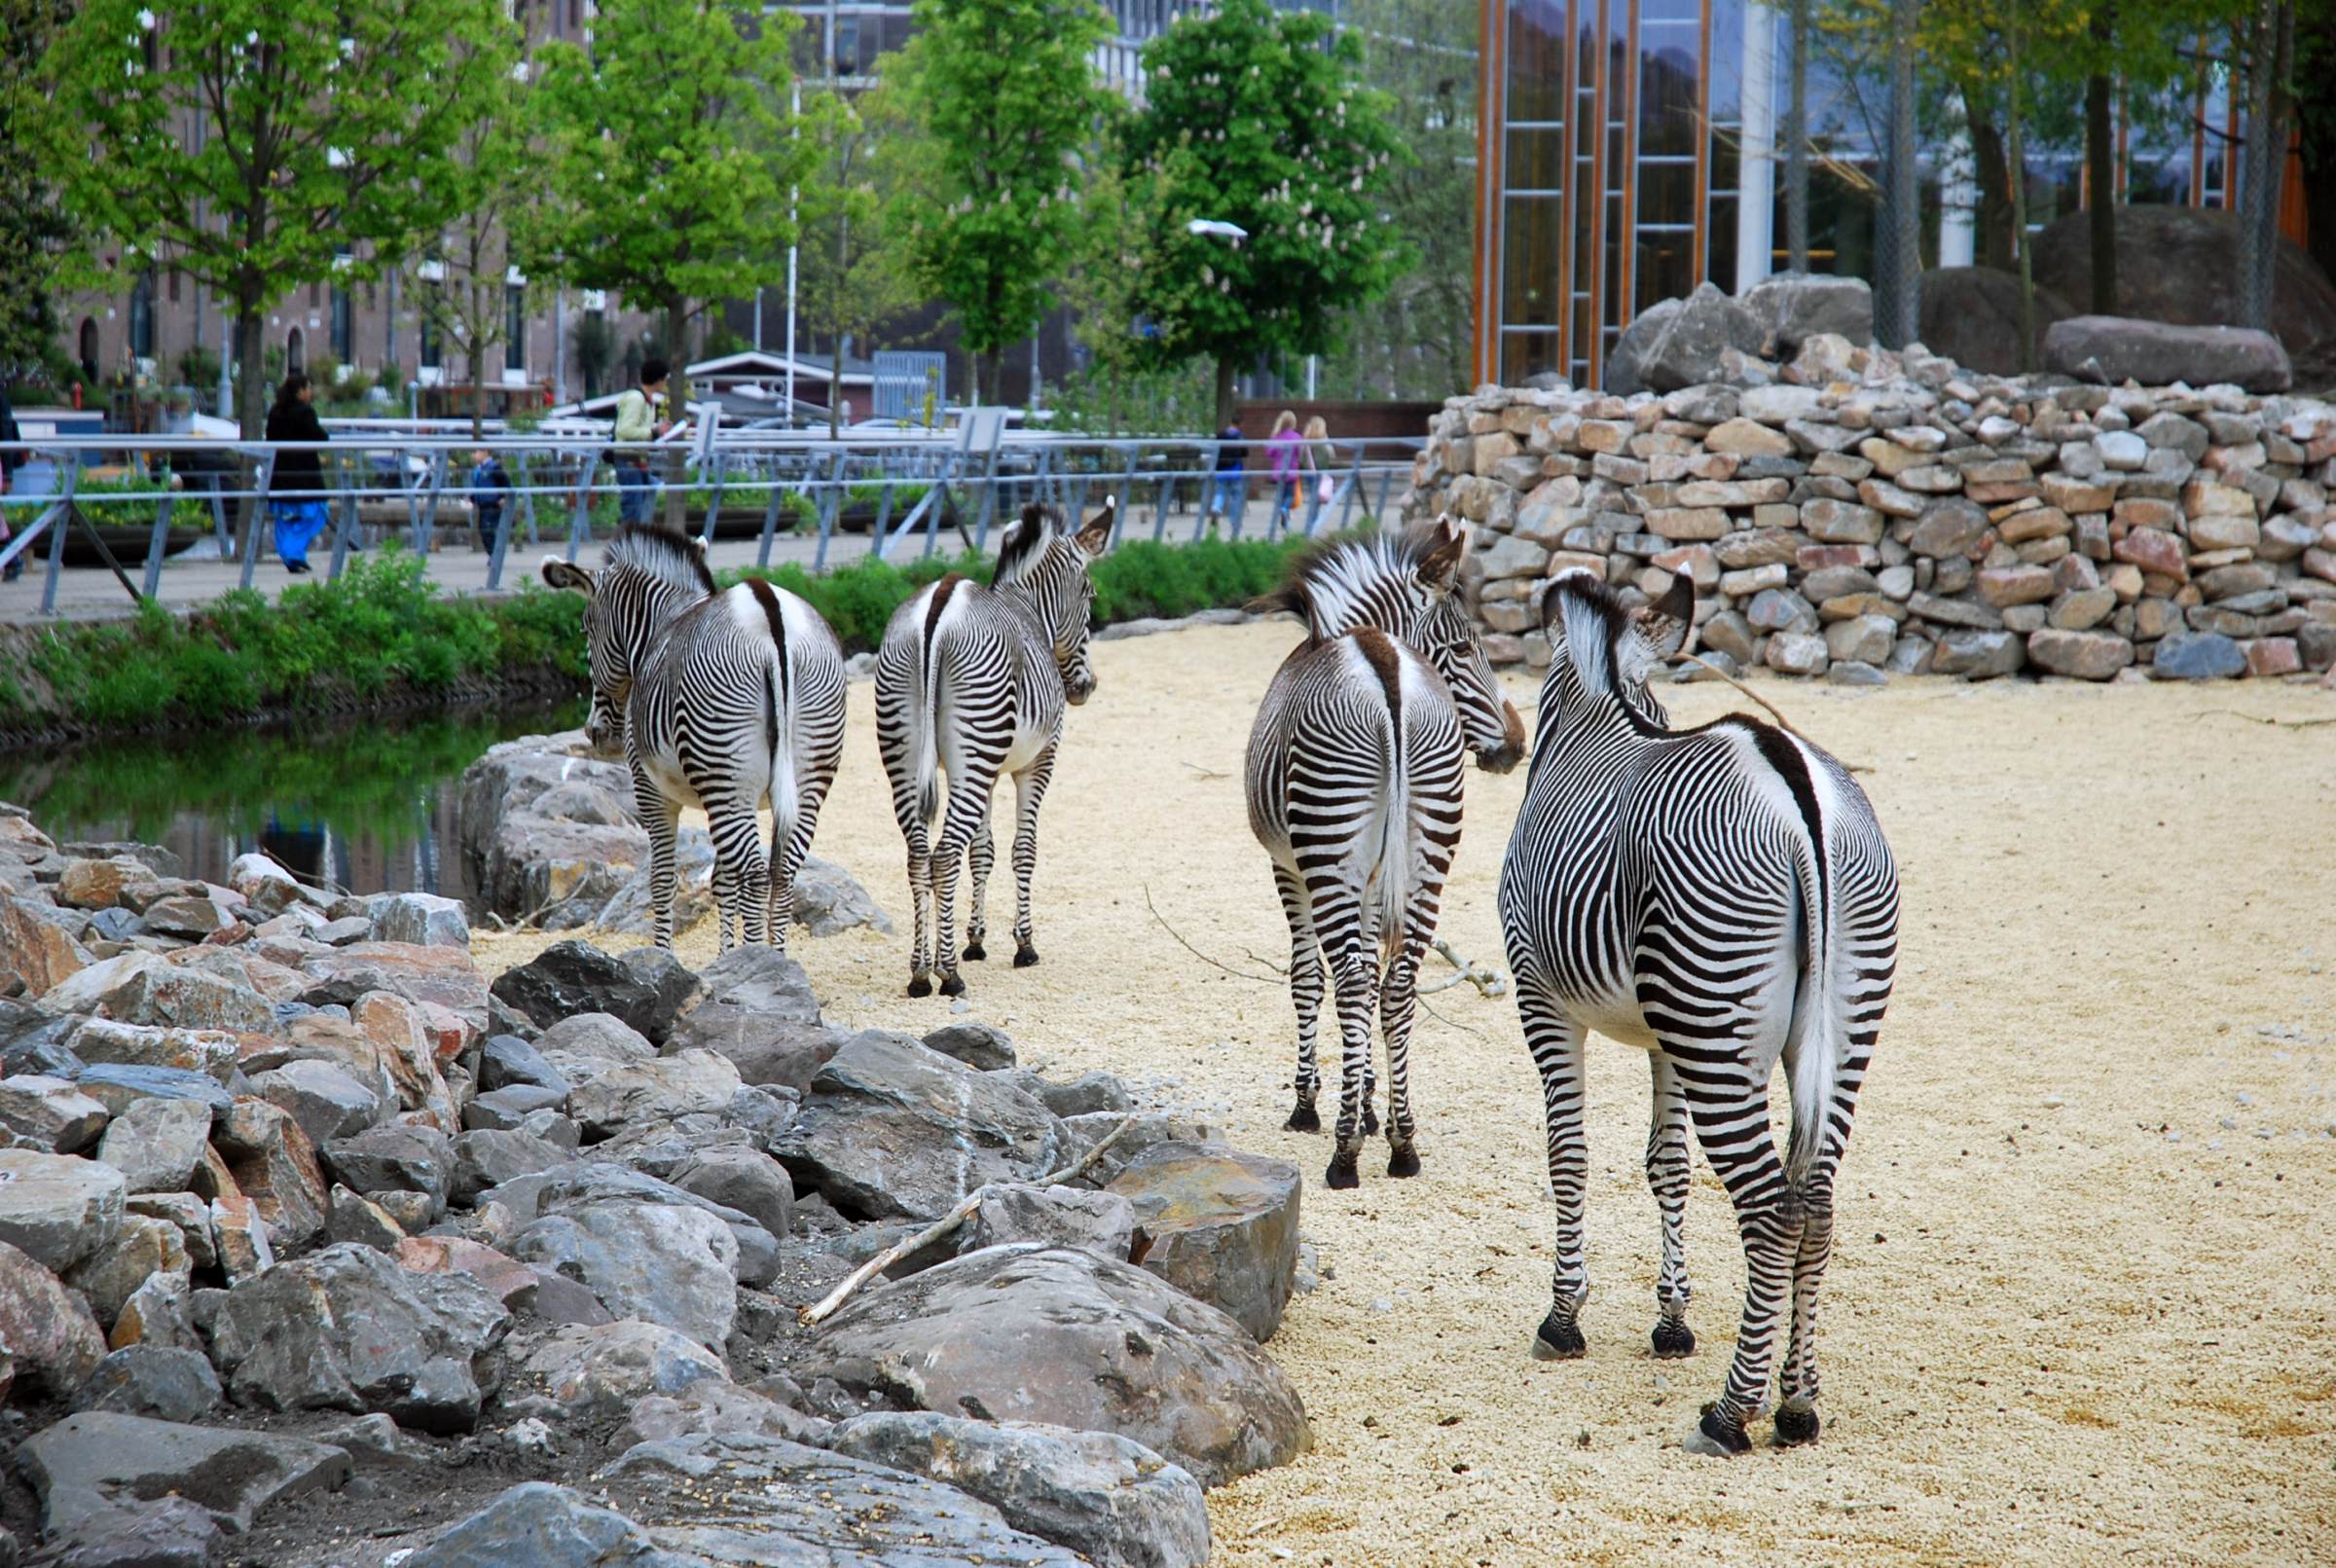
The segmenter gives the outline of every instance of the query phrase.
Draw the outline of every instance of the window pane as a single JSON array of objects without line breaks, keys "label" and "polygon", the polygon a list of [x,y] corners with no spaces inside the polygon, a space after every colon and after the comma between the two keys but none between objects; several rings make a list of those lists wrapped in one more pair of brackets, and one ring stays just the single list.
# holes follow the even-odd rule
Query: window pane
[{"label": "window pane", "polygon": [[1508,326],[1551,326],[1560,319],[1559,272],[1563,237],[1561,203],[1553,198],[1509,198],[1504,208],[1503,325]]},{"label": "window pane", "polygon": [[1711,202],[1707,241],[1707,273],[1709,280],[1726,292],[1735,293],[1736,237],[1737,201],[1734,197],[1715,198]]},{"label": "window pane", "polygon": [[1695,218],[1695,172],[1693,164],[1652,164],[1642,163],[1640,166],[1637,222],[1642,225],[1693,225]]},{"label": "window pane", "polygon": [[1507,78],[1507,118],[1512,122],[1563,120],[1564,116],[1563,33],[1566,8],[1563,0],[1510,0]]},{"label": "window pane", "polygon": [[1693,231],[1650,233],[1641,231],[1635,260],[1636,310],[1643,310],[1661,300],[1685,297],[1693,288],[1692,249],[1694,240]]},{"label": "window pane", "polygon": [[1692,46],[1684,47],[1666,39],[1660,51],[1642,51],[1643,69],[1640,87],[1639,149],[1642,154],[1692,155],[1695,151],[1697,128],[1698,91],[1696,55]]},{"label": "window pane", "polygon": [[1558,336],[1553,332],[1504,334],[1502,341],[1502,383],[1508,385],[1518,385],[1534,375],[1550,371],[1563,376],[1566,371]]},{"label": "window pane", "polygon": [[1564,161],[1564,131],[1560,128],[1508,131],[1504,187],[1512,193],[1532,190],[1556,191],[1562,189]]}]

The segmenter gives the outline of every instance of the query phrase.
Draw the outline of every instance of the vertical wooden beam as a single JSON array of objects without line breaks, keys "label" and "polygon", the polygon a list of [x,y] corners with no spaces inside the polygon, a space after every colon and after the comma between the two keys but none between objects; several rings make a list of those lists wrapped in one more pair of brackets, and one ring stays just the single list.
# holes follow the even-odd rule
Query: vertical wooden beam
[{"label": "vertical wooden beam", "polygon": [[1501,316],[1500,277],[1505,223],[1504,172],[1499,154],[1505,142],[1503,124],[1508,39],[1505,0],[1479,0],[1480,68],[1478,106],[1476,249],[1476,314],[1474,338],[1474,380],[1478,383],[1498,380]]},{"label": "vertical wooden beam", "polygon": [[1598,7],[1592,60],[1594,83],[1592,116],[1592,150],[1590,204],[1590,232],[1589,340],[1584,348],[1588,382],[1594,385],[1602,377],[1602,350],[1605,220],[1607,205],[1608,95],[1612,89],[1610,59],[1612,0],[1585,0]]},{"label": "vertical wooden beam", "polygon": [[[1709,278],[1708,213],[1712,130],[1711,127],[1710,94],[1712,72],[1712,0],[1703,0],[1700,9],[1694,193],[1694,230],[1690,286],[1698,286]],[[1739,154],[1738,191],[1742,187]],[[1740,196],[1738,223],[1742,221]],[[1739,95],[1739,125],[1742,118]]]}]

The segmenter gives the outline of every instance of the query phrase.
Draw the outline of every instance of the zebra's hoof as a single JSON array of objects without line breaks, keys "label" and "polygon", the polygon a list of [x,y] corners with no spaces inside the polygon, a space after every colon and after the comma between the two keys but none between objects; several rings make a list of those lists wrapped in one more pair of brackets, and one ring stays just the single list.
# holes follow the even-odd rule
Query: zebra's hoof
[{"label": "zebra's hoof", "polygon": [[1653,1356],[1658,1359],[1681,1359],[1692,1355],[1697,1344],[1691,1329],[1682,1321],[1658,1321],[1652,1331]]},{"label": "zebra's hoof", "polygon": [[1587,1341],[1576,1324],[1560,1320],[1553,1309],[1536,1331],[1531,1349],[1534,1359],[1546,1361],[1581,1359],[1587,1353]]},{"label": "zebra's hoof", "polygon": [[1387,1172],[1388,1176],[1396,1178],[1407,1178],[1417,1176],[1421,1169],[1421,1163],[1415,1145],[1404,1145],[1391,1149]]},{"label": "zebra's hoof", "polygon": [[1697,1426],[1683,1439],[1682,1445],[1689,1452],[1707,1457],[1730,1458],[1749,1451],[1751,1442],[1742,1426],[1723,1418],[1715,1404],[1707,1404]]},{"label": "zebra's hoof", "polygon": [[1375,1135],[1379,1130],[1380,1124],[1376,1112],[1367,1101],[1362,1112],[1361,1129],[1364,1136]]},{"label": "zebra's hoof", "polygon": [[919,976],[909,981],[905,992],[909,998],[923,998],[931,994],[931,983],[927,977]]},{"label": "zebra's hoof", "polygon": [[981,940],[976,939],[967,943],[962,954],[963,960],[970,962],[981,962],[986,960],[986,949]]},{"label": "zebra's hoof", "polygon": [[967,990],[966,983],[961,975],[951,974],[940,981],[939,991],[941,995],[953,998],[963,996]]},{"label": "zebra's hoof", "polygon": [[1333,1189],[1350,1189],[1358,1187],[1360,1184],[1356,1153],[1350,1151],[1342,1151],[1333,1155],[1325,1173],[1325,1185]]},{"label": "zebra's hoof", "polygon": [[1799,1407],[1787,1403],[1779,1406],[1774,1414],[1774,1441],[1778,1447],[1787,1447],[1811,1443],[1817,1440],[1820,1429],[1819,1413],[1812,1407]]},{"label": "zebra's hoof", "polygon": [[1034,945],[1026,943],[1019,945],[1013,961],[1013,966],[1019,968],[1034,966],[1040,962],[1040,956]]},{"label": "zebra's hoof", "polygon": [[1300,1101],[1294,1109],[1284,1126],[1284,1130],[1310,1133],[1318,1133],[1323,1127],[1317,1108],[1313,1103]]}]

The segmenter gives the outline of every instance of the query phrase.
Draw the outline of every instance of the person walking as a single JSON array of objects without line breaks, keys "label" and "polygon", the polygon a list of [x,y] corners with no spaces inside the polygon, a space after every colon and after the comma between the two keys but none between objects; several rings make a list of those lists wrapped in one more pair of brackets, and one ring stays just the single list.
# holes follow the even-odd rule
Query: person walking
[{"label": "person walking", "polygon": [[1210,517],[1224,516],[1230,522],[1232,535],[1237,537],[1246,504],[1247,485],[1242,432],[1236,417],[1218,432],[1219,447],[1208,513]]},{"label": "person walking", "polygon": [[[308,547],[327,525],[326,488],[321,471],[321,453],[311,450],[285,450],[276,454],[269,490],[275,552],[289,574],[309,574]],[[312,407],[314,385],[305,373],[294,371],[286,376],[265,421],[268,442],[324,443],[328,438]]]},{"label": "person walking", "polygon": [[1277,416],[1267,446],[1268,462],[1274,487],[1274,503],[1269,522],[1268,539],[1278,538],[1295,509],[1300,473],[1306,462],[1303,443],[1297,431],[1295,412],[1286,409]]},{"label": "person walking", "polygon": [[474,537],[482,549],[488,548],[496,535],[513,488],[511,480],[494,454],[485,449],[474,452],[474,466],[470,480],[470,498],[474,513]]},{"label": "person walking", "polygon": [[653,492],[648,453],[643,449],[670,429],[670,423],[658,421],[657,413],[665,391],[670,368],[662,358],[649,358],[640,367],[639,384],[620,395],[615,412],[613,438],[617,445],[615,466],[620,492],[619,522],[643,525],[650,521]]},{"label": "person walking", "polygon": [[1332,476],[1337,461],[1335,450],[1328,438],[1326,419],[1315,414],[1304,426],[1307,467],[1313,477],[1305,523],[1305,532],[1309,537],[1314,534],[1321,511],[1332,501],[1335,492],[1335,482]]}]

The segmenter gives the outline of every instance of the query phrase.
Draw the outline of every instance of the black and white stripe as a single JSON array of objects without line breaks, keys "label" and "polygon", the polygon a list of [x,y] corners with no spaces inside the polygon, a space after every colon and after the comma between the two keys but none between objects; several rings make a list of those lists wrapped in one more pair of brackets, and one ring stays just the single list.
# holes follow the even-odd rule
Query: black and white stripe
[{"label": "black and white stripe", "polygon": [[[1579,1357],[1587,1348],[1576,1319],[1589,1290],[1584,1256],[1584,1038],[1592,1030],[1650,1051],[1654,1107],[1645,1167],[1662,1218],[1654,1353],[1685,1356],[1695,1345],[1685,1320],[1690,1289],[1681,1234],[1691,1126],[1735,1207],[1749,1283],[1736,1351],[1722,1394],[1687,1440],[1700,1453],[1734,1453],[1748,1446],[1745,1424],[1764,1410],[1778,1329],[1789,1331],[1774,1429],[1780,1444],[1817,1436],[1814,1308],[1832,1242],[1834,1180],[1895,974],[1898,891],[1890,851],[1865,794],[1836,759],[1793,734],[1738,715],[1675,732],[1646,686],[1650,672],[1682,648],[1693,619],[1693,587],[1683,574],[1661,602],[1634,613],[1594,577],[1569,572],[1549,587],[1542,613],[1552,645],[1527,789],[1503,865],[1499,903],[1524,1033],[1544,1084],[1550,1176],[1557,1203],[1553,1302],[1533,1345],[1540,1357]],[[1781,1158],[1770,1128],[1769,1082],[1780,1061],[1791,1091],[1792,1132]]]},{"label": "black and white stripe", "polygon": [[1293,1130],[1319,1130],[1316,1037],[1327,963],[1336,999],[1342,1052],[1342,1085],[1329,1185],[1355,1186],[1361,1140],[1373,1130],[1370,1030],[1375,1005],[1388,1051],[1390,1175],[1410,1176],[1419,1170],[1407,1058],[1418,966],[1433,936],[1445,876],[1461,833],[1464,744],[1488,770],[1505,771],[1521,755],[1524,729],[1485,661],[1453,583],[1468,541],[1465,529],[1443,520],[1406,534],[1337,540],[1300,556],[1281,593],[1251,607],[1292,609],[1308,623],[1308,638],[1280,668],[1260,706],[1247,750],[1245,788],[1252,830],[1269,855],[1291,934],[1290,979],[1299,1034]]},{"label": "black and white stripe", "polygon": [[[673,946],[676,875],[675,842],[679,812],[693,803],[707,811],[714,857],[712,877],[723,952],[738,939],[785,947],[796,878],[840,760],[845,721],[845,675],[840,645],[821,616],[800,598],[756,578],[717,592],[700,540],[630,524],[612,541],[598,574],[553,557],[541,565],[545,582],[584,593],[593,684],[589,738],[604,750],[621,741],[651,849],[651,890],[658,946]],[[756,813],[767,797],[774,819],[771,855],[766,856]]]},{"label": "black and white stripe", "polygon": [[[960,857],[969,857],[972,884],[964,957],[977,962],[986,956],[986,886],[995,860],[990,804],[1000,774],[1011,775],[1018,790],[1012,862],[1016,881],[1015,966],[1038,963],[1030,913],[1038,815],[1054,764],[1066,704],[1083,704],[1096,685],[1088,658],[1088,626],[1093,591],[1086,568],[1110,543],[1114,510],[1109,505],[1076,534],[1064,533],[1054,513],[1033,504],[1004,535],[992,583],[988,587],[954,573],[920,591],[894,612],[878,655],[875,675],[878,739],[907,854],[916,929],[908,996],[930,995],[936,973],[942,995],[961,996],[954,906]],[[941,773],[949,779],[945,815],[938,785]]]}]

